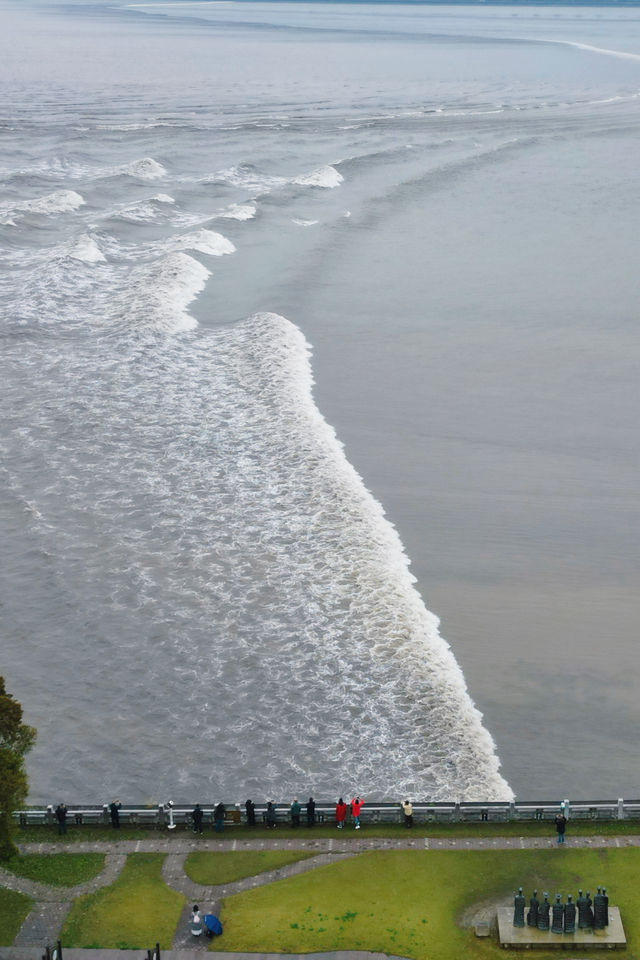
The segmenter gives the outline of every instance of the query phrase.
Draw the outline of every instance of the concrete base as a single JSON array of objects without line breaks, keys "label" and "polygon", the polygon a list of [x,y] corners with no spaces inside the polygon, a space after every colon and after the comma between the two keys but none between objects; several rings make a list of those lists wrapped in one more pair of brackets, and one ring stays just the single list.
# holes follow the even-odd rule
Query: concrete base
[{"label": "concrete base", "polygon": [[499,940],[501,948],[521,949],[542,948],[548,949],[603,948],[613,949],[626,947],[626,940],[618,908],[609,906],[609,926],[604,931],[576,930],[574,934],[557,934],[550,931],[541,931],[527,926],[520,928],[513,926],[513,908],[499,908],[497,912]]}]

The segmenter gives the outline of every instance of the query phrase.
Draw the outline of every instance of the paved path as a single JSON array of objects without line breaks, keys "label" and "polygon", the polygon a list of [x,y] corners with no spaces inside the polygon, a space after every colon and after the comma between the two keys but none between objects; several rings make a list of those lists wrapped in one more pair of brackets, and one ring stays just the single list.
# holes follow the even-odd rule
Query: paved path
[{"label": "paved path", "polygon": [[[321,953],[298,955],[291,955],[260,953],[236,953],[216,951],[212,956],[219,960],[283,960],[283,956],[290,960],[404,960],[406,959],[380,953],[361,951],[338,951],[330,953]],[[142,960],[145,951],[135,950],[83,949],[63,948],[64,960],[135,960]],[[41,950],[34,948],[0,947],[0,960],[41,960]],[[175,950],[161,950],[161,960],[202,960],[201,951],[197,948]]]},{"label": "paved path", "polygon": [[[122,870],[128,854],[140,852],[166,853],[163,865],[163,879],[168,886],[182,893],[187,899],[173,944],[174,948],[187,948],[197,955],[206,950],[207,941],[197,944],[186,934],[192,903],[197,901],[204,912],[218,913],[221,898],[282,879],[304,873],[323,865],[373,850],[474,850],[547,849],[557,847],[555,837],[432,838],[409,835],[400,839],[347,835],[330,838],[273,838],[263,839],[180,837],[163,835],[135,840],[62,843],[58,842],[19,844],[20,854],[84,853],[96,852],[105,853],[105,867],[94,879],[73,887],[52,887],[22,878],[0,868],[0,885],[26,894],[36,901],[15,939],[15,947],[41,947],[56,940],[72,901],[77,897],[94,891],[113,882]],[[184,866],[187,855],[195,850],[214,852],[285,850],[313,852],[311,857],[234,882],[209,886],[194,883],[185,875]],[[640,835],[567,838],[565,848],[640,847]],[[4,951],[0,947],[0,960],[4,958]],[[364,956],[355,952],[354,957]]]},{"label": "paved path", "polygon": [[71,906],[73,900],[80,896],[91,893],[114,882],[126,863],[126,855],[122,853],[105,853],[105,865],[102,871],[89,881],[71,887],[46,885],[20,877],[0,868],[0,885],[27,895],[36,901],[23,923],[14,942],[16,946],[38,945],[42,947],[55,941]]},{"label": "paved path", "polygon": [[[170,854],[187,854],[194,851],[298,850],[332,854],[354,854],[371,850],[408,850],[441,849],[464,850],[499,849],[544,849],[557,847],[555,836],[537,837],[432,838],[412,835],[408,832],[408,836],[402,839],[374,837],[367,838],[366,833],[341,835],[331,838],[291,838],[245,839],[241,838],[211,839],[169,836],[165,835],[137,840],[60,843],[27,843],[18,845],[21,854],[34,853],[81,853],[110,851],[120,854],[139,852],[158,852]],[[567,835],[565,846],[569,848],[640,847],[640,834],[604,837]]]}]

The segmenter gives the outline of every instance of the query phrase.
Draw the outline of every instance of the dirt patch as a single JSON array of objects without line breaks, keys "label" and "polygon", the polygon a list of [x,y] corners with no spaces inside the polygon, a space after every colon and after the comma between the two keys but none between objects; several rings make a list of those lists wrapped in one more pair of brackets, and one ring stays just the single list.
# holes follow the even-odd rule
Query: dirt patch
[{"label": "dirt patch", "polygon": [[499,907],[508,907],[513,905],[513,894],[500,897],[477,901],[467,907],[463,912],[456,920],[457,925],[465,929],[472,929],[478,922],[486,921],[490,923],[493,928],[496,923],[497,911]]}]

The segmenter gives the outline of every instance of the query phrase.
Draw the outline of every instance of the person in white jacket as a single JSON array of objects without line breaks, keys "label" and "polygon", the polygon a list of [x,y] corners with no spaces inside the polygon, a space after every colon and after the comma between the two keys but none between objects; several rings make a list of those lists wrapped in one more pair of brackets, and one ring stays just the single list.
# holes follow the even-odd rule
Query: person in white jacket
[{"label": "person in white jacket", "polygon": [[192,915],[190,923],[190,928],[192,936],[201,936],[203,933],[204,927],[202,919],[200,915],[198,906],[197,904],[193,906]]}]

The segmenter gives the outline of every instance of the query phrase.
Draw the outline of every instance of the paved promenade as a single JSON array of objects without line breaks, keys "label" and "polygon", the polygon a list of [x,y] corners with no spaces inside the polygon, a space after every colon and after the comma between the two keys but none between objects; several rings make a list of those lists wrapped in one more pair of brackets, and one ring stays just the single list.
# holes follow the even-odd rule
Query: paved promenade
[{"label": "paved promenade", "polygon": [[[40,960],[42,947],[55,942],[74,899],[113,883],[123,869],[128,853],[164,853],[163,878],[167,886],[182,893],[187,899],[173,944],[174,952],[162,952],[163,960],[190,960],[206,951],[207,940],[195,944],[188,930],[192,902],[198,902],[205,912],[219,913],[221,899],[236,893],[311,871],[317,867],[368,851],[383,850],[493,850],[550,849],[558,846],[555,837],[434,838],[415,836],[408,830],[405,838],[366,837],[366,828],[357,835],[347,829],[332,838],[314,837],[310,831],[301,831],[300,837],[280,839],[276,836],[263,839],[228,837],[206,838],[190,834],[172,835],[168,834],[136,840],[62,843],[58,842],[28,843],[18,845],[21,854],[85,853],[95,852],[105,854],[105,867],[94,879],[75,887],[52,887],[21,878],[0,867],[0,886],[24,893],[34,900],[34,906],[22,925],[12,948],[0,948],[0,960]],[[303,860],[230,883],[211,886],[196,884],[186,876],[184,866],[187,855],[195,851],[224,852],[264,850],[299,850],[314,855]],[[567,837],[565,848],[613,848],[640,847],[640,835],[602,837],[592,836]],[[112,960],[123,955],[123,951],[98,951],[64,950],[65,960]],[[344,953],[330,956],[353,960],[359,957],[379,957],[373,954]],[[242,960],[243,954],[217,954],[218,957]],[[256,960],[263,955],[250,955]]]}]

